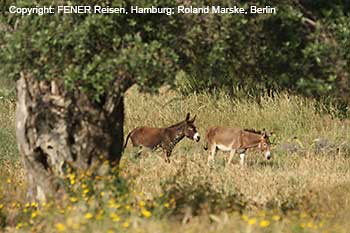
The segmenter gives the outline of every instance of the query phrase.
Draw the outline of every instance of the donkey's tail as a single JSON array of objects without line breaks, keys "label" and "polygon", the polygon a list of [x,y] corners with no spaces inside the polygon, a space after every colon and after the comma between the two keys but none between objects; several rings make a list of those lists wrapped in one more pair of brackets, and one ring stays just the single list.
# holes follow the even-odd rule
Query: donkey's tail
[{"label": "donkey's tail", "polygon": [[123,147],[123,151],[124,151],[127,145],[129,139],[131,135],[131,133],[134,131],[129,132],[129,134],[127,136],[125,143]]}]

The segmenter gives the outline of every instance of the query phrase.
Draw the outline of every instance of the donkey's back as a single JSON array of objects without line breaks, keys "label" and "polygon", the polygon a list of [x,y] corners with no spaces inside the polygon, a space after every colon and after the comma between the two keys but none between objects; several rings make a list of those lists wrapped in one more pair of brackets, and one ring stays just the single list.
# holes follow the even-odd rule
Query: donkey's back
[{"label": "donkey's back", "polygon": [[[138,127],[132,130],[128,136],[131,140],[133,146],[143,146],[152,149],[156,147],[160,144],[163,137],[164,132],[164,128],[157,128],[149,127],[141,126],[143,127]],[[128,139],[127,137],[126,144]]]},{"label": "donkey's back", "polygon": [[230,147],[234,146],[239,146],[241,137],[243,130],[239,128],[225,127],[217,126],[213,126],[215,127],[210,127],[207,131],[206,136],[206,140],[209,145],[217,145],[230,146]]}]

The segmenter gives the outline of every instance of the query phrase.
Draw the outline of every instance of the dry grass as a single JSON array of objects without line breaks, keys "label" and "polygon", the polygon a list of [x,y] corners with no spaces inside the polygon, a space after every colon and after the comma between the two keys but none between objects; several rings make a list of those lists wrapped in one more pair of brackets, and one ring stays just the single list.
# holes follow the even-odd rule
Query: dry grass
[{"label": "dry grass", "polygon": [[15,104],[7,99],[2,99],[0,94],[0,161],[5,158],[8,159],[12,160],[12,159],[16,160],[18,159],[18,155],[15,135],[14,131],[15,123]]},{"label": "dry grass", "polygon": [[[87,175],[77,177],[72,173],[65,180],[72,191],[65,201],[58,203],[53,202],[37,208],[35,203],[25,203],[25,186],[22,170],[18,158],[9,162],[8,155],[17,154],[16,150],[1,151],[0,227],[9,231],[27,231],[52,232],[53,227],[55,231],[120,232],[260,232],[346,232],[349,226],[348,215],[350,208],[350,157],[350,137],[349,124],[335,118],[336,110],[331,110],[329,115],[318,111],[324,107],[315,101],[286,94],[280,94],[273,99],[266,96],[261,97],[259,103],[248,98],[241,98],[233,100],[223,92],[214,95],[198,94],[184,97],[162,88],[160,95],[153,96],[140,93],[133,87],[126,95],[126,134],[134,127],[142,125],[164,127],[184,119],[188,111],[197,115],[196,124],[203,138],[206,128],[213,125],[225,125],[272,130],[276,133],[272,139],[274,155],[273,160],[266,162],[259,152],[252,150],[247,153],[247,165],[243,168],[239,166],[237,157],[231,165],[226,165],[227,154],[219,152],[213,166],[207,166],[207,152],[202,149],[203,142],[196,143],[186,138],[174,148],[170,165],[164,162],[160,151],[145,151],[143,157],[136,159],[134,155],[135,150],[129,145],[123,157],[119,176],[115,173],[102,175],[92,181]],[[0,107],[8,111],[0,115],[1,129],[9,130],[9,144],[14,145],[13,119],[14,109],[10,103],[1,102]]]},{"label": "dry grass", "polygon": [[198,115],[196,123],[201,133],[204,134],[207,127],[214,125],[228,125],[249,128],[265,128],[269,130],[273,130],[281,140],[287,140],[294,137],[298,137],[305,145],[311,145],[313,140],[319,138],[324,138],[339,144],[349,142],[350,138],[349,125],[345,125],[337,119],[331,119],[332,115],[337,115],[336,110],[331,111],[331,115],[321,115],[316,113],[317,109],[322,109],[322,105],[313,100],[286,94],[280,94],[273,98],[263,95],[258,103],[249,98],[232,99],[224,92],[218,92],[215,96],[204,94],[195,94],[187,97],[183,97],[165,89],[160,96],[142,95],[138,94],[136,89],[132,89],[127,93],[126,104],[126,129],[129,130],[138,125],[167,126],[184,118],[187,112]]}]

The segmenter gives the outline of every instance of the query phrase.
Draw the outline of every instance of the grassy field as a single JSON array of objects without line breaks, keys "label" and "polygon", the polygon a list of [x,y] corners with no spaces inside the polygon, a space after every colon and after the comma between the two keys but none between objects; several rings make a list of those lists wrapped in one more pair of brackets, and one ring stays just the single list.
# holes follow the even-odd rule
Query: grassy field
[{"label": "grassy field", "polygon": [[349,227],[348,216],[350,209],[350,138],[349,121],[336,118],[338,114],[336,110],[310,99],[283,93],[276,95],[274,99],[263,95],[260,100],[246,97],[244,93],[238,93],[239,98],[231,99],[224,91],[213,94],[195,94],[184,97],[175,92],[163,89],[155,96],[140,93],[133,87],[126,95],[126,110],[125,135],[134,127],[142,125],[164,127],[184,119],[187,112],[197,115],[196,124],[203,140],[206,128],[214,125],[235,126],[273,131],[273,159],[267,162],[258,151],[252,150],[247,152],[247,163],[245,167],[240,167],[238,154],[231,165],[225,164],[228,154],[221,152],[217,153],[214,166],[207,166],[208,152],[203,150],[204,140],[196,143],[186,138],[176,146],[172,155],[170,165],[164,162],[161,151],[144,151],[142,158],[135,158],[136,150],[129,145],[124,153],[119,170],[102,169],[92,180],[90,171],[78,176],[72,171],[64,180],[70,192],[63,200],[57,201],[53,200],[45,204],[29,203],[25,200],[26,186],[23,169],[17,152],[14,129],[14,119],[15,105],[9,96],[0,100],[0,229],[10,232],[167,232],[348,232]]}]

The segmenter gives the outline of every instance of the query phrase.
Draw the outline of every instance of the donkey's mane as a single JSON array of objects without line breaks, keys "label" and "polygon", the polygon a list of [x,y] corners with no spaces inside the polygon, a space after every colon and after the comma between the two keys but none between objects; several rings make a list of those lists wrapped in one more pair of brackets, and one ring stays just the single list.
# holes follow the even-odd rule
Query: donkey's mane
[{"label": "donkey's mane", "polygon": [[168,127],[166,128],[172,128],[177,127],[184,123],[184,121],[180,121],[182,122],[179,122],[175,124]]},{"label": "donkey's mane", "polygon": [[262,131],[254,129],[244,129],[244,131],[257,134],[261,134],[262,132]]}]

